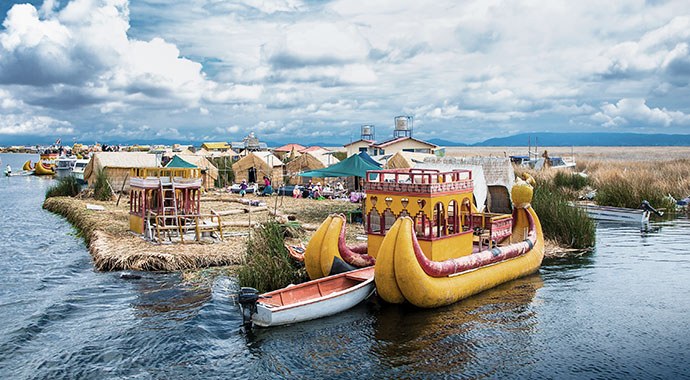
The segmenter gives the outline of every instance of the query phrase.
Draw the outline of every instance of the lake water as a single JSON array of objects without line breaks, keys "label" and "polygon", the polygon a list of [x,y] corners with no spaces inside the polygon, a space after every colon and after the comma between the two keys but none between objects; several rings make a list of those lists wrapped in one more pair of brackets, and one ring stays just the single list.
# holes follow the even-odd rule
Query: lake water
[{"label": "lake water", "polygon": [[[509,283],[448,307],[432,310],[398,307],[372,302],[333,317],[285,327],[245,332],[241,327],[241,315],[228,296],[237,288],[232,278],[218,278],[211,289],[194,289],[182,284],[177,274],[144,273],[141,280],[122,280],[117,273],[95,272],[85,245],[66,220],[41,209],[43,195],[52,180],[36,177],[16,177],[0,179],[0,200],[2,237],[0,268],[0,379],[215,378],[227,379],[324,378],[368,379],[373,378],[665,378],[690,378],[690,223],[686,218],[652,224],[648,232],[629,226],[602,224],[597,227],[597,251],[580,258],[546,261],[538,274]],[[0,158],[18,171],[25,160],[38,156],[2,154]]]}]

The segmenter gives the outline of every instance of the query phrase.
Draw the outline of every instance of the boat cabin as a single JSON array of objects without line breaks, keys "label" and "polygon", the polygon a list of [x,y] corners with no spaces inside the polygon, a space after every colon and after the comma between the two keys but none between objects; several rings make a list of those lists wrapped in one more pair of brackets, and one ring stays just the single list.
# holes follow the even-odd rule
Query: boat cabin
[{"label": "boat cabin", "polygon": [[430,260],[439,261],[464,256],[500,243],[510,237],[512,230],[512,215],[508,214],[482,213],[478,212],[473,199],[473,187],[472,172],[468,170],[456,170],[443,172],[433,169],[419,169],[407,168],[371,171],[368,170],[364,185],[366,196],[363,210],[366,232],[368,236],[368,252],[377,252],[386,234],[398,217],[407,216],[413,218],[416,237],[424,253]]}]

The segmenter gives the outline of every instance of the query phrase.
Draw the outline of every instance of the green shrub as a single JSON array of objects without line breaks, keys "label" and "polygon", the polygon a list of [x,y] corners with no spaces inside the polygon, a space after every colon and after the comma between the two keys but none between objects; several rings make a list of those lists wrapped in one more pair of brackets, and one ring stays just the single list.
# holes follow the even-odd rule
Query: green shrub
[{"label": "green shrub", "polygon": [[552,184],[542,182],[538,184],[534,191],[534,195],[532,204],[541,222],[544,236],[549,239],[554,240],[560,244],[571,248],[580,249],[586,249],[594,246],[595,242],[595,224],[586,214],[583,210],[577,208],[569,205],[567,196]]},{"label": "green shrub", "polygon": [[46,198],[60,196],[68,196],[73,197],[77,195],[81,192],[81,186],[75,176],[70,175],[68,176],[59,178],[56,184],[53,185],[48,188],[45,196]]},{"label": "green shrub", "polygon": [[235,175],[231,165],[235,162],[229,157],[226,156],[222,157],[216,157],[211,159],[211,162],[217,167],[218,171],[218,178],[214,182],[215,187],[224,187],[232,184],[235,179]]},{"label": "green shrub", "polygon": [[237,271],[238,280],[240,287],[254,287],[261,293],[281,288],[293,283],[298,283],[306,280],[306,271],[302,268],[298,268],[297,263],[289,255],[284,245],[284,238],[286,231],[286,227],[275,221],[269,221],[261,226],[247,242],[247,251],[244,264]]},{"label": "green shrub", "polygon": [[582,189],[587,186],[590,185],[590,181],[589,177],[583,176],[577,173],[571,173],[560,171],[555,174],[553,179],[554,185],[558,187],[564,187],[569,188],[574,190],[578,190]]},{"label": "green shrub", "polygon": [[102,201],[107,201],[112,200],[113,192],[109,183],[107,173],[103,170],[99,170],[96,174],[96,179],[94,183],[94,199]]},{"label": "green shrub", "polygon": [[333,153],[333,157],[337,158],[340,161],[342,161],[346,159],[347,157],[347,152],[339,151]]}]

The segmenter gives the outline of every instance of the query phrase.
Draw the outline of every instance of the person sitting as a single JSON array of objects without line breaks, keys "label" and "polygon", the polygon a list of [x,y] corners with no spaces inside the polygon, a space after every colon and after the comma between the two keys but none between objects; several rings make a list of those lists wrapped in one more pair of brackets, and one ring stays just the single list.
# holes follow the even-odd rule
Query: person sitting
[{"label": "person sitting", "polygon": [[246,195],[247,190],[248,186],[246,180],[242,179],[244,180],[241,181],[239,194],[243,197]]},{"label": "person sitting", "polygon": [[273,191],[270,180],[267,176],[263,176],[264,184],[264,188],[262,194],[264,196],[268,196],[272,195]]},{"label": "person sitting", "polygon": [[292,194],[293,192],[293,198],[301,198],[302,196],[302,191],[300,187],[301,186],[295,185]]}]

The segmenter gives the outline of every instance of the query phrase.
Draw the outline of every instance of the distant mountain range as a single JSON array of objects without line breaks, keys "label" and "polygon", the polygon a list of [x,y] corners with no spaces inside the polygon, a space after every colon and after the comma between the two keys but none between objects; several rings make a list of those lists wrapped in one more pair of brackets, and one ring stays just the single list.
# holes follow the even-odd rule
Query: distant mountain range
[{"label": "distant mountain range", "polygon": [[[525,133],[505,137],[493,138],[477,143],[470,144],[442,139],[432,139],[427,141],[437,145],[447,147],[466,146],[470,147],[475,146],[479,147],[494,146],[527,146],[528,144],[542,146],[548,146],[552,147],[559,146],[690,146],[690,134],[650,134],[628,133],[560,133],[538,132],[536,133]],[[122,141],[117,140],[109,141],[104,139],[103,143],[110,145],[131,145],[135,144],[144,145],[154,145],[158,144],[167,145],[178,144],[200,146],[203,141],[181,141],[166,139],[156,140]],[[0,146],[39,144],[40,145],[49,145],[56,142],[40,138],[25,136],[5,137],[0,141]],[[324,142],[302,143],[303,145],[314,146],[314,145],[331,147],[336,146],[343,146],[343,142],[336,141]],[[295,141],[286,140],[284,141],[263,141],[270,147],[277,147]],[[71,142],[62,141],[66,145],[71,145]],[[94,142],[78,141],[87,144]]]}]

